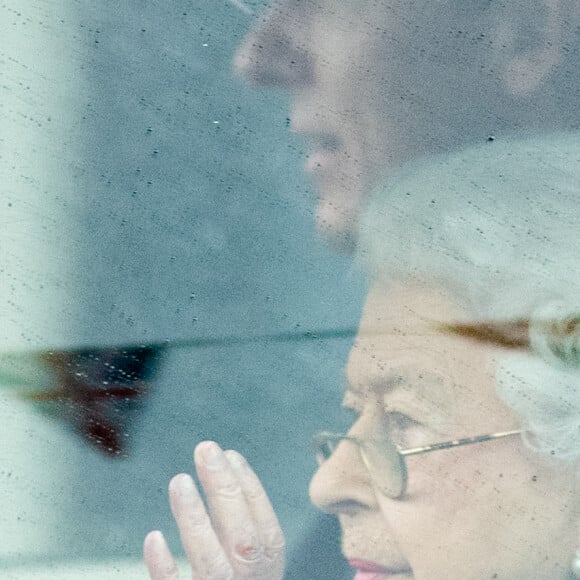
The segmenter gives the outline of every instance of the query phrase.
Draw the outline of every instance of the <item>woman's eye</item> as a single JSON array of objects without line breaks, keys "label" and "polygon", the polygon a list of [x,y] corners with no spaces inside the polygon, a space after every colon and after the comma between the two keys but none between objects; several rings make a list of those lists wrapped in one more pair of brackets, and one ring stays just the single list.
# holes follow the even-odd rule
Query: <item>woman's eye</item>
[{"label": "woman's eye", "polygon": [[407,448],[424,445],[427,437],[426,430],[424,426],[419,422],[405,414],[398,412],[389,412],[385,414],[385,425],[388,436],[398,447]]}]

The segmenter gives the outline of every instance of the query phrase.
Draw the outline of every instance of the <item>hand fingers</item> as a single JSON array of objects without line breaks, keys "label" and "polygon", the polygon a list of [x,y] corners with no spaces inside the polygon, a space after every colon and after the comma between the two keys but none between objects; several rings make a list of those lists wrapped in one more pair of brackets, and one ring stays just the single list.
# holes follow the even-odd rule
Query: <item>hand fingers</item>
[{"label": "hand fingers", "polygon": [[157,531],[152,531],[146,537],[144,541],[144,555],[145,561],[149,574],[151,580],[179,580],[179,574],[175,563],[164,538],[161,532]]},{"label": "hand fingers", "polygon": [[[211,512],[211,519],[190,475],[181,474],[173,478],[169,487],[171,508],[179,529],[183,545],[192,568],[193,577],[202,580],[229,580],[245,578],[255,580],[278,580],[283,578],[284,562],[284,538],[274,511],[258,478],[241,455],[233,451],[223,452],[214,442],[204,442],[195,449],[195,461],[199,477],[205,491]],[[161,532],[151,532],[145,540],[144,553],[151,580],[178,580],[178,571]]]},{"label": "hand fingers", "polygon": [[272,578],[282,577],[284,568],[285,546],[285,540],[278,520],[267,495],[259,479],[245,459],[240,453],[229,449],[225,454],[235,475],[238,479],[247,503],[249,511],[253,519],[263,548],[264,556],[269,562],[269,567]]},{"label": "hand fingers", "polygon": [[224,547],[234,569],[236,578],[258,578],[262,577],[268,564],[257,528],[239,479],[222,450],[214,442],[203,442],[196,447],[194,458],[198,475],[206,495],[214,528]]},{"label": "hand fingers", "polygon": [[186,474],[179,474],[172,479],[169,486],[169,492],[171,509],[179,529],[181,540],[193,573],[193,577],[203,580],[231,580],[234,576],[232,567],[217,536],[202,499],[199,494],[192,478]]}]

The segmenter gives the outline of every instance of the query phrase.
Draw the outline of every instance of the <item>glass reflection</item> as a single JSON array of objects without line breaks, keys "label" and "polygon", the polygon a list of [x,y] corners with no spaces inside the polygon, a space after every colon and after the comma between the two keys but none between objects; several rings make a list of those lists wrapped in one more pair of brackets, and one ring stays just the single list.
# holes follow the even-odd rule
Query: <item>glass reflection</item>
[{"label": "glass reflection", "polygon": [[[528,389],[502,389],[500,402],[514,408],[534,426],[534,437],[521,444],[574,459],[575,423],[570,419],[570,400],[546,400],[531,376],[548,363],[564,373],[550,378],[568,395],[571,388],[561,377],[576,370],[578,304],[562,289],[575,288],[578,181],[579,9],[574,0],[451,2],[282,0],[271,3],[230,1],[222,4],[135,2],[106,6],[70,0],[54,3],[8,0],[0,10],[0,58],[4,68],[0,102],[2,227],[0,231],[0,418],[7,434],[1,458],[5,488],[0,524],[7,539],[0,553],[0,569],[16,578],[52,578],[106,576],[115,568],[124,578],[144,576],[140,542],[147,531],[161,525],[172,548],[180,544],[163,496],[171,474],[188,469],[192,442],[213,438],[247,456],[266,487],[286,535],[289,578],[342,577],[345,569],[326,528],[307,506],[305,488],[314,466],[306,451],[323,415],[334,430],[341,420],[336,387],[366,290],[366,281],[352,271],[352,252],[408,284],[407,275],[434,278],[428,290],[450,283],[448,301],[470,315],[454,320],[429,312],[438,340],[464,340],[474,351],[500,349],[516,359],[509,368],[498,366],[498,386],[517,369]],[[424,560],[415,560],[413,541],[429,541],[403,525],[394,563],[419,578],[425,575]],[[562,554],[550,553],[553,578],[569,573],[574,547],[558,528]],[[469,299],[462,292],[461,260],[482,266]],[[527,263],[519,283],[498,285],[494,273]],[[528,575],[515,558],[504,570],[474,568],[469,574]],[[504,543],[516,541],[535,545],[534,528],[524,526]],[[534,253],[513,241],[554,240]],[[360,574],[373,572],[357,560],[362,551],[347,551]],[[489,309],[489,294],[506,296],[505,306]],[[502,226],[516,216],[528,216],[511,233]],[[463,242],[449,244],[445,231],[463,232]],[[479,262],[487,243],[498,263]],[[313,238],[312,213],[328,248]],[[433,271],[442,256],[451,257],[442,272]],[[567,419],[554,431],[551,415]],[[467,521],[456,525],[479,537]],[[459,557],[448,548],[448,563]],[[437,535],[426,521],[423,532]],[[403,302],[400,317],[410,320]]]}]

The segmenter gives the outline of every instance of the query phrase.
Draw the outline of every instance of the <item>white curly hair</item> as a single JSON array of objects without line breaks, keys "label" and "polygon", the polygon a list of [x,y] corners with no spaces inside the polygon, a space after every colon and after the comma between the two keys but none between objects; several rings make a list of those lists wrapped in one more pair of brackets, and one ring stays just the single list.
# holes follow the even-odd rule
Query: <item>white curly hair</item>
[{"label": "white curly hair", "polygon": [[[409,166],[376,190],[362,215],[358,258],[371,273],[388,281],[407,280],[433,281],[446,286],[454,293],[472,321],[529,319],[529,340],[532,352],[509,350],[496,360],[498,395],[519,415],[528,434],[524,439],[531,447],[563,459],[580,459],[580,132],[500,142],[491,138],[487,143],[458,153]],[[557,320],[557,325],[545,325],[544,320]]]}]

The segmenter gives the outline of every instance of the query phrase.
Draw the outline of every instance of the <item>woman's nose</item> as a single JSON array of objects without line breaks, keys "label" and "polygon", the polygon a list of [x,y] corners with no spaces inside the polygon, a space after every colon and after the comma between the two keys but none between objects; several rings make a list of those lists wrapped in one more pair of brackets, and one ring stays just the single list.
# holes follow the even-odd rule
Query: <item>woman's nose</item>
[{"label": "woman's nose", "polygon": [[358,446],[351,441],[347,440],[341,442],[330,457],[321,465],[311,480],[309,492],[312,503],[323,512],[335,514],[351,514],[364,509],[372,509],[377,507],[376,497],[369,473],[361,457]]},{"label": "woman's nose", "polygon": [[238,75],[254,85],[289,90],[299,88],[311,82],[313,72],[312,55],[305,41],[307,37],[306,30],[309,19],[304,13],[304,7],[299,11],[292,1],[276,3],[254,26],[237,51],[234,60],[234,68]]}]

